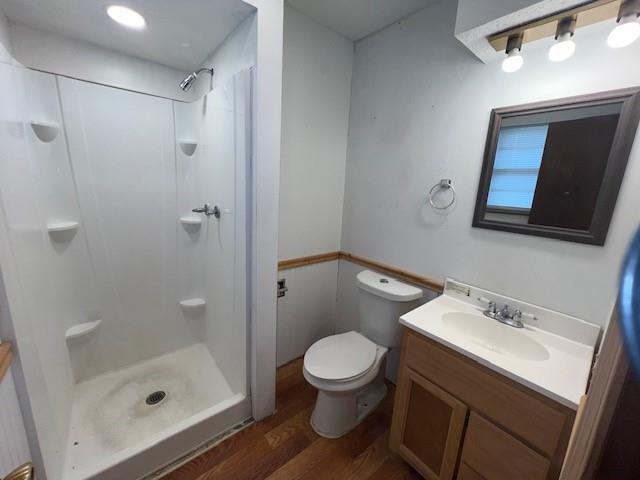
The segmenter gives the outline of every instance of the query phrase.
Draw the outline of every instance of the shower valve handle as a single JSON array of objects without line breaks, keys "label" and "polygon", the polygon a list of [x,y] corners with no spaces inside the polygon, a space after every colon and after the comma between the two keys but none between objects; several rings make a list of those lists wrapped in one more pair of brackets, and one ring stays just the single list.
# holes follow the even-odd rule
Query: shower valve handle
[{"label": "shower valve handle", "polygon": [[197,213],[203,213],[207,216],[212,216],[212,215],[219,219],[220,217],[220,209],[217,205],[212,207],[209,204],[205,203],[203,207],[196,208],[192,209],[192,212]]}]

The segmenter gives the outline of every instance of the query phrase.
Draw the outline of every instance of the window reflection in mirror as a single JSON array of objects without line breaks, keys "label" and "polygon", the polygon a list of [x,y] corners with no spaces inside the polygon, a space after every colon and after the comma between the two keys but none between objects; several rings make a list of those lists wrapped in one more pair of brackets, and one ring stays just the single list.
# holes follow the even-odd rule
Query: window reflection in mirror
[{"label": "window reflection in mirror", "polygon": [[637,90],[632,90],[533,105],[493,110],[474,222],[474,226],[539,235],[596,244],[603,244],[617,194],[638,122]]},{"label": "window reflection in mirror", "polygon": [[509,118],[503,121],[500,131],[487,204],[487,216],[513,222],[571,228],[583,230],[589,229],[620,114],[621,104],[609,105]]}]

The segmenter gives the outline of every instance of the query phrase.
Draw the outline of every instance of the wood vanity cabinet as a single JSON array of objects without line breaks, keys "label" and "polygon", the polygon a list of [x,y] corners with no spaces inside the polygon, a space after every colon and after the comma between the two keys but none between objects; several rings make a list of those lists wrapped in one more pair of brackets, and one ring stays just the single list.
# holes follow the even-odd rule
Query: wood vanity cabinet
[{"label": "wood vanity cabinet", "polygon": [[575,415],[574,411],[426,337],[405,328],[390,438],[390,447],[429,480],[552,480],[558,478],[566,450]]}]

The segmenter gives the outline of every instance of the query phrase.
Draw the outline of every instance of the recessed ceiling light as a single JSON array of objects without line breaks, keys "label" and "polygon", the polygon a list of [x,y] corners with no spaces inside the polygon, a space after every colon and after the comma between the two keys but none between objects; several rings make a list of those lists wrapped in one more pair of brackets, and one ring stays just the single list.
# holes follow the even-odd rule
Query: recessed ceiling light
[{"label": "recessed ceiling light", "polygon": [[134,10],[124,6],[116,5],[112,5],[107,8],[107,13],[111,19],[120,24],[129,28],[136,29],[142,29],[146,27],[146,22],[143,16]]}]

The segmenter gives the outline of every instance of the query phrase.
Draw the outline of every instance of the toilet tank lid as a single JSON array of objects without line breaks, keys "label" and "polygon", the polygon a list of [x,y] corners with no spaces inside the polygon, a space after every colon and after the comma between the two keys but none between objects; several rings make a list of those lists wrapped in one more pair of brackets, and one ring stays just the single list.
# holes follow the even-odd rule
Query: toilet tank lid
[{"label": "toilet tank lid", "polygon": [[357,284],[359,288],[373,294],[391,301],[402,302],[406,302],[418,299],[423,296],[423,291],[417,287],[404,283],[385,275],[369,270],[364,270],[357,274]]}]

